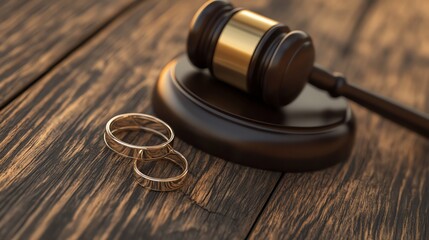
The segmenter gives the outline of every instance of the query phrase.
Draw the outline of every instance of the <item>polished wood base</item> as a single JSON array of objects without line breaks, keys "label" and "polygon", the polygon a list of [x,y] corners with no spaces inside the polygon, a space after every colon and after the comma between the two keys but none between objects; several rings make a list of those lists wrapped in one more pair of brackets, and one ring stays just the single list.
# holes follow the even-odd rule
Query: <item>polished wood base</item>
[{"label": "polished wood base", "polygon": [[331,98],[325,93],[307,85],[302,94],[293,102],[284,108],[274,108],[264,104],[246,94],[212,78],[208,72],[195,69],[185,56],[180,56],[165,67],[160,76],[153,95],[153,105],[155,113],[170,125],[179,137],[194,146],[226,160],[253,167],[278,171],[305,171],[323,168],[347,159],[351,151],[354,139],[355,127],[352,111],[345,100],[341,98]]}]

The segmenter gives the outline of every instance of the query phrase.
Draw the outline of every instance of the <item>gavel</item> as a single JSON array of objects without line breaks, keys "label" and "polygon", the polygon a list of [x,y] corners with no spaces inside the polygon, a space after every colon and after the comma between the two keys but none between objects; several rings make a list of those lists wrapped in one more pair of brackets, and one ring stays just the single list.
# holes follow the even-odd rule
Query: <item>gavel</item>
[{"label": "gavel", "polygon": [[192,21],[187,42],[187,53],[192,64],[201,69],[207,68],[215,78],[259,98],[268,105],[276,107],[282,107],[293,101],[300,94],[307,82],[318,88],[326,91],[333,97],[343,96],[378,114],[423,136],[429,139],[429,116],[406,107],[347,82],[344,76],[337,74],[332,74],[327,70],[315,64],[315,50],[310,36],[305,32],[298,30],[292,30],[287,26],[248,10],[234,7],[229,1],[215,0],[204,4],[195,15]]}]

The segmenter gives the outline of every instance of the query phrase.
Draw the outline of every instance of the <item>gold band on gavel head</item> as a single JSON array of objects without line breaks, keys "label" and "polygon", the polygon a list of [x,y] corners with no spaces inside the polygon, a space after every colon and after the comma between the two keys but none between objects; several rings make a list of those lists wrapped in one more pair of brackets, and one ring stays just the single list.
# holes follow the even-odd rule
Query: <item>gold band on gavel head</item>
[{"label": "gold band on gavel head", "polygon": [[213,68],[212,68],[214,76],[225,81],[230,84],[243,90],[248,92],[247,81],[248,68],[253,55],[261,39],[268,30],[279,23],[275,21],[247,10],[241,10],[234,14],[223,29],[216,46],[213,59]]},{"label": "gold band on gavel head", "polygon": [[314,66],[315,53],[311,38],[307,33],[297,30],[291,31],[287,26],[255,13],[235,7],[225,0],[212,0],[201,8],[194,19],[189,32],[187,44],[187,51],[189,59],[193,65],[201,69],[209,69],[213,76],[219,80],[244,91],[262,100],[267,104],[278,107],[286,105],[295,99],[305,86]]}]

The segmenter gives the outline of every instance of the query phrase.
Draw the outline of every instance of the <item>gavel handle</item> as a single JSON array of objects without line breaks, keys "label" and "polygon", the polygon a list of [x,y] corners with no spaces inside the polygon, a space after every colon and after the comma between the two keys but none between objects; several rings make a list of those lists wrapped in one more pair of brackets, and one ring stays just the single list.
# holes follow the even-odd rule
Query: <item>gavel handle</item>
[{"label": "gavel handle", "polygon": [[429,115],[413,110],[393,101],[348,83],[344,77],[340,76],[336,76],[330,73],[326,70],[318,66],[314,66],[309,78],[309,82],[313,85],[319,88],[327,91],[334,97],[343,96],[380,115],[419,134],[429,139]]}]

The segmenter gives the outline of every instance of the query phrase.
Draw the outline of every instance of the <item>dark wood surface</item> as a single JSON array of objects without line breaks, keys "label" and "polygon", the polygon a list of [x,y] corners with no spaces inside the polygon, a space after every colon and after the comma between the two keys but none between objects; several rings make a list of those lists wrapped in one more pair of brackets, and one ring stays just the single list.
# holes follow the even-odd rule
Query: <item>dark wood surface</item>
[{"label": "dark wood surface", "polygon": [[[187,186],[176,192],[162,193],[147,191],[136,184],[132,175],[131,162],[115,155],[104,146],[102,131],[107,120],[116,114],[128,112],[152,113],[150,100],[152,88],[163,66],[176,55],[184,51],[187,30],[191,17],[203,1],[95,1],[4,1],[0,8],[0,103],[3,107],[0,116],[0,239],[78,239],[110,238],[119,239],[175,238],[200,239],[279,239],[314,238],[425,239],[429,238],[429,145],[428,141],[353,104],[359,129],[353,153],[348,161],[325,170],[307,173],[277,173],[240,166],[209,155],[177,139],[174,146],[187,157],[190,163],[190,178]],[[310,33],[316,46],[318,63],[345,73],[349,80],[425,112],[429,112],[429,16],[426,12],[429,4],[422,0],[346,1],[275,0],[271,1],[233,1],[237,5],[247,7]]]},{"label": "dark wood surface", "polygon": [[0,89],[0,108],[7,104],[30,85],[52,69],[56,64],[66,58],[83,43],[95,35],[101,29],[110,23],[121,13],[127,10],[133,0],[106,0],[102,1],[90,0],[70,0],[54,1],[36,0],[32,1],[22,0],[7,0],[0,2]]}]

